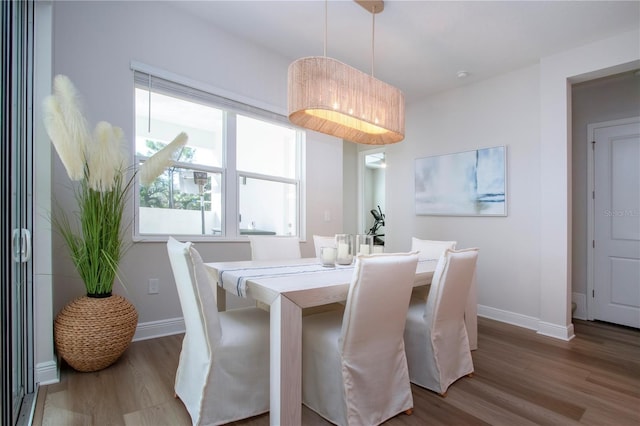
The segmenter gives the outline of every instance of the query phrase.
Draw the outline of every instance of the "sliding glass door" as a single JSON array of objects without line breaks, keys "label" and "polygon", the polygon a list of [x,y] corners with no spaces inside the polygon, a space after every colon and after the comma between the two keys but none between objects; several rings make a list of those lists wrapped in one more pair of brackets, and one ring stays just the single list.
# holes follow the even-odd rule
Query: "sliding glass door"
[{"label": "sliding glass door", "polygon": [[33,63],[34,1],[1,1],[2,40],[1,45],[1,100],[0,119],[2,123],[0,153],[1,195],[0,204],[1,234],[0,238],[2,249],[0,276],[1,330],[0,350],[2,415],[0,422],[4,425],[15,425],[25,415],[20,410],[25,394],[33,392],[32,298],[32,280],[33,274],[31,256],[32,201],[33,91]]}]

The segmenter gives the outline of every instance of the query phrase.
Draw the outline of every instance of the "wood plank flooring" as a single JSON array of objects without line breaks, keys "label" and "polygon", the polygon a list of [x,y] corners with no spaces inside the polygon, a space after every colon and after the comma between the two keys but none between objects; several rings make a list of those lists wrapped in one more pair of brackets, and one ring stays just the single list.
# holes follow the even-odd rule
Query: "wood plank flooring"
[{"label": "wood plank flooring", "polygon": [[[596,322],[575,321],[576,339],[566,342],[539,335],[532,331],[479,317],[479,349],[473,352],[475,375],[471,378],[463,378],[453,385],[445,398],[413,385],[414,413],[410,416],[399,414],[384,425],[599,425],[640,426],[640,330]],[[173,397],[173,384],[182,337],[177,335],[133,343],[117,363],[105,370],[93,373],[78,373],[66,366],[62,367],[60,383],[41,387],[35,410],[33,425],[87,426],[118,425],[140,426],[147,425],[191,425],[190,419],[180,400]],[[303,406],[303,424],[313,426],[330,424]],[[268,416],[264,415],[233,423],[237,425],[268,426]]]}]

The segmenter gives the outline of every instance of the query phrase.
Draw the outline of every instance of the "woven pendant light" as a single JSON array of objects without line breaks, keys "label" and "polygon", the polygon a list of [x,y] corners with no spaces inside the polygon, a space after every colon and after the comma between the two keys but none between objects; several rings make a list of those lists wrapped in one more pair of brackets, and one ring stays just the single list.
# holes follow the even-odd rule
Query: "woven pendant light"
[{"label": "woven pendant light", "polygon": [[288,70],[288,102],[289,120],[296,125],[358,143],[376,145],[396,143],[404,139],[405,120],[404,95],[400,90],[352,67],[329,57],[325,56],[306,57],[297,60],[290,64]]}]

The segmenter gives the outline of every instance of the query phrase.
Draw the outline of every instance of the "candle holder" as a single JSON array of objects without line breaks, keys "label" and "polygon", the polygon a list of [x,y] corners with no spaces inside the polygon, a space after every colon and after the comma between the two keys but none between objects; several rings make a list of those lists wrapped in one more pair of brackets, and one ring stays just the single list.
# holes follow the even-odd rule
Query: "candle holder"
[{"label": "candle holder", "polygon": [[349,234],[336,234],[336,245],[337,249],[336,258],[336,263],[342,265],[350,265],[353,260],[354,247],[353,236]]},{"label": "candle holder", "polygon": [[321,247],[320,252],[321,250],[321,258],[323,267],[335,267],[337,253],[337,249],[334,247]]},{"label": "candle holder", "polygon": [[384,246],[382,245],[374,245],[373,248],[373,254],[377,254],[384,253]]},{"label": "candle holder", "polygon": [[356,237],[355,249],[358,255],[362,254],[365,255],[371,254],[373,251],[373,235],[359,234]]}]

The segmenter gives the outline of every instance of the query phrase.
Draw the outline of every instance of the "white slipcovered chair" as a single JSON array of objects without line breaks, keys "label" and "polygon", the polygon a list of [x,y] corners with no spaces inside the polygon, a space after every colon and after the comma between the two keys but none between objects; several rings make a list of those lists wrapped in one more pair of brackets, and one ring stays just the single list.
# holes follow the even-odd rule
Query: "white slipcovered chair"
[{"label": "white slipcovered chair", "polygon": [[[457,242],[453,241],[427,240],[412,237],[411,251],[418,251],[419,260],[439,260],[444,253],[446,249],[455,249]],[[426,300],[428,293],[428,288],[425,286],[414,288],[412,294],[412,303],[420,303]]]},{"label": "white slipcovered chair", "polygon": [[478,248],[455,250],[447,249],[438,262],[426,302],[416,303],[412,300],[407,315],[404,338],[411,382],[444,396],[449,386],[461,377],[473,374],[474,368],[464,318],[464,313],[469,291],[475,272],[478,253]]},{"label": "white slipcovered chair", "polygon": [[251,254],[252,260],[276,260],[297,259],[301,258],[299,239],[294,237],[266,236],[258,236],[253,235],[248,236],[251,247]]},{"label": "white slipcovered chair", "polygon": [[446,249],[455,249],[457,242],[455,241],[449,241],[427,240],[412,237],[411,251],[418,251],[419,260],[435,259],[439,259]]},{"label": "white slipcovered chair", "polygon": [[357,257],[344,312],[334,311],[304,317],[302,335],[303,403],[311,409],[330,421],[339,425],[377,425],[402,412],[411,413],[413,402],[404,347],[403,336],[406,315],[417,266],[417,254],[413,253],[363,255]]},{"label": "white slipcovered chair", "polygon": [[316,257],[321,258],[321,247],[336,247],[336,241],[335,236],[325,236],[313,235],[315,253]]},{"label": "white slipcovered chair", "polygon": [[199,254],[189,241],[183,244],[170,237],[167,246],[170,262],[175,279],[186,328],[175,379],[175,393],[183,402],[192,420],[193,425],[218,425],[261,414],[269,411],[269,313],[256,308],[237,309],[218,313],[215,298],[216,290]]}]

